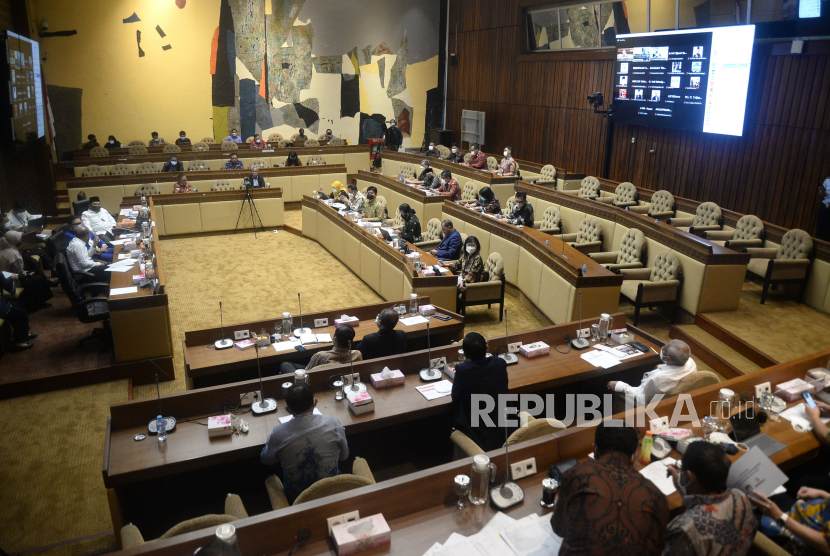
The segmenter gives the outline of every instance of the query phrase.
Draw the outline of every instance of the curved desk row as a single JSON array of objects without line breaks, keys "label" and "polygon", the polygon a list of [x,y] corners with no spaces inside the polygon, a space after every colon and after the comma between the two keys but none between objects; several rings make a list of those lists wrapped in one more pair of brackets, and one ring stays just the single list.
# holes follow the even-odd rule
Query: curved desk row
[{"label": "curved desk row", "polygon": [[[302,201],[303,237],[314,239],[347,266],[385,300],[408,298],[411,293],[430,297],[434,306],[455,310],[456,288],[457,278],[451,275],[439,276],[424,276],[422,272],[416,272],[410,259],[361,226],[339,215],[337,211],[316,198],[304,197]],[[421,254],[421,263],[431,266],[439,262],[433,256],[416,248]]]},{"label": "curved desk row", "polygon": [[541,218],[548,206],[560,209],[564,234],[577,232],[580,222],[587,216],[594,216],[601,221],[603,228],[603,251],[618,251],[623,235],[631,228],[636,228],[643,232],[647,239],[647,259],[643,266],[650,267],[661,252],[668,250],[679,256],[684,278],[679,305],[690,313],[735,310],[738,306],[749,255],[736,252],[643,215],[621,209],[606,203],[586,199],[522,181],[515,188],[528,192],[528,200],[534,207],[537,219]]},{"label": "curved desk row", "polygon": [[[119,176],[106,176],[91,178],[75,178],[67,182],[67,189],[70,200],[75,200],[79,192],[83,191],[87,197],[98,196],[106,209],[112,213],[116,213],[124,198],[135,196],[141,186],[156,186],[161,194],[172,194],[176,177],[176,173],[160,173]],[[347,180],[346,168],[342,165],[317,166],[292,168],[266,168],[260,172],[271,189],[282,189],[285,202],[300,201],[303,195],[312,194],[321,187],[328,192],[334,180],[345,184]],[[251,174],[249,170],[224,170],[218,171],[185,172],[191,185],[201,193],[210,192],[217,181],[228,181],[237,191],[242,185],[243,179]]]},{"label": "curved desk row", "polygon": [[348,168],[348,173],[353,174],[362,169],[370,168],[369,149],[367,145],[357,145],[355,146],[294,148],[282,149],[248,149],[233,151],[184,151],[180,153],[167,153],[140,155],[123,155],[100,157],[89,157],[76,160],[74,166],[74,177],[81,177],[88,166],[97,165],[109,173],[111,168],[118,164],[126,164],[134,173],[141,163],[147,162],[157,165],[159,169],[175,154],[183,163],[186,171],[192,161],[202,161],[211,170],[223,169],[225,162],[236,153],[247,169],[253,160],[264,160],[270,168],[276,165],[284,165],[290,151],[295,151],[303,164],[307,164],[309,158],[313,156],[322,157],[328,165],[343,164]]},{"label": "curved desk row", "polygon": [[[78,149],[73,152],[73,159],[84,158],[97,158],[91,156],[91,149]],[[129,155],[129,147],[124,147],[119,149],[113,149],[107,148],[111,156],[118,156]],[[167,144],[152,147],[145,144],[149,142],[149,139],[144,145],[149,154],[155,154],[164,153],[163,149]],[[251,150],[259,150],[250,148],[250,142],[237,143],[238,150],[242,151]],[[221,150],[222,146],[222,142],[218,141],[214,143],[208,143],[209,150]],[[182,152],[191,152],[191,145],[202,141],[194,141],[189,145],[181,146]],[[318,140],[321,146],[327,146],[329,142],[328,140]],[[276,148],[278,141],[268,141],[268,144]],[[305,141],[296,143],[300,149]],[[348,139],[343,140],[348,143]],[[101,146],[106,148],[105,144]]]},{"label": "curved desk row", "polygon": [[396,179],[376,173],[360,171],[357,177],[357,188],[362,191],[372,184],[378,188],[378,195],[385,197],[387,204],[387,209],[390,218],[394,218],[396,209],[402,204],[407,202],[415,211],[421,223],[422,231],[425,234],[428,221],[433,218],[441,219],[442,205],[445,200],[450,200],[448,195],[429,195],[425,192],[417,188],[400,182]]},{"label": "curved desk row", "polygon": [[417,177],[420,173],[420,164],[423,159],[428,158],[432,169],[439,174],[445,169],[449,169],[463,190],[466,183],[471,181],[476,187],[476,191],[486,186],[491,188],[503,204],[513,193],[513,185],[517,182],[517,177],[505,177],[496,175],[488,171],[475,169],[464,165],[450,162],[437,158],[429,158],[421,155],[398,152],[383,152],[383,174],[396,179],[399,173],[406,169]]}]

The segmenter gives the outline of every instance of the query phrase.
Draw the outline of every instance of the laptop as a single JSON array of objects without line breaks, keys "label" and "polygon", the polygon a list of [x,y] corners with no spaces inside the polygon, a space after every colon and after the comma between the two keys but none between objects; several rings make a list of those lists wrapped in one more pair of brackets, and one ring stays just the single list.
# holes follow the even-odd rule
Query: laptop
[{"label": "laptop", "polygon": [[26,233],[42,229],[46,227],[46,222],[47,218],[44,216],[37,216],[39,217],[29,219],[28,222],[23,231],[23,233]]},{"label": "laptop", "polygon": [[743,443],[750,449],[757,446],[768,458],[787,447],[786,445],[771,437],[760,432],[760,426],[753,412],[750,418],[748,412],[746,411],[730,416],[730,421],[733,429],[729,436],[737,442]]}]

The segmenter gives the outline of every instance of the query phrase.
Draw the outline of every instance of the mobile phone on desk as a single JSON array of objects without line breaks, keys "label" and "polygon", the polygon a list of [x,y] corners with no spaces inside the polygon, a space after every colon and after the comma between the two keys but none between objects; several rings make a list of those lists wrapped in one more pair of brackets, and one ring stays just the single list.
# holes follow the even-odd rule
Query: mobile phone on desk
[{"label": "mobile phone on desk", "polygon": [[806,391],[802,393],[802,396],[806,402],[808,406],[812,408],[816,408],[817,407],[815,402],[813,398],[810,393]]},{"label": "mobile phone on desk", "polygon": [[447,321],[451,320],[452,317],[445,315],[433,314],[434,318],[439,319],[437,320]]}]

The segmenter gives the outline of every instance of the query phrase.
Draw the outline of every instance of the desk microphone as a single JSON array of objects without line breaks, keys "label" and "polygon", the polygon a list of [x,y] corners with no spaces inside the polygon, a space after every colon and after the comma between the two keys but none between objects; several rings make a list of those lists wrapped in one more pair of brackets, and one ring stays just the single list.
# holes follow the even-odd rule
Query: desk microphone
[{"label": "desk microphone", "polygon": [[430,333],[430,326],[431,316],[425,316],[427,323],[428,358],[428,365],[426,369],[422,369],[419,373],[421,380],[425,382],[433,382],[441,379],[442,373],[438,370],[432,368]]},{"label": "desk microphone", "polygon": [[[177,422],[176,418],[171,416],[163,417],[167,433],[175,430]],[[159,406],[158,415],[163,415],[162,406],[160,396],[160,391],[158,373],[154,374],[157,388],[157,395]],[[158,433],[156,425],[156,418],[153,418],[148,424],[148,429],[149,433],[154,434]],[[146,360],[151,362],[160,372],[166,376],[170,376],[152,359],[148,357]]]},{"label": "desk microphone", "polygon": [[300,338],[304,334],[310,334],[311,330],[304,327],[303,322],[303,315],[301,301],[301,295],[302,294],[298,293],[298,298],[300,318],[300,328],[294,330],[295,337]]},{"label": "desk microphone", "polygon": [[515,353],[511,353],[509,350],[509,340],[508,327],[507,310],[505,307],[504,312],[505,330],[506,352],[503,354],[499,354],[498,357],[502,359],[506,362],[507,366],[518,364],[519,360]]},{"label": "desk microphone", "polygon": [[565,243],[566,243],[563,237],[564,233],[564,226],[562,229],[563,234],[560,237],[560,238],[562,242],[562,248],[561,257],[569,261],[569,257],[564,254],[565,247]]},{"label": "desk microphone", "polygon": [[491,505],[495,508],[501,511],[511,508],[523,502],[525,496],[521,487],[514,482],[508,481],[510,473],[508,437],[507,431],[506,414],[505,416],[505,477],[502,486],[491,489],[490,494]]},{"label": "desk microphone", "polygon": [[692,230],[697,223],[701,221],[704,217],[704,215],[701,215],[695,220],[689,228],[689,231],[692,232]]},{"label": "desk microphone", "polygon": [[258,375],[259,377],[261,401],[257,403],[256,402],[251,405],[252,412],[257,415],[264,414],[276,411],[277,407],[277,401],[272,398],[265,398],[260,366],[259,353],[260,347],[254,344],[254,348],[256,356]]},{"label": "desk microphone", "polygon": [[233,346],[233,342],[231,339],[225,338],[224,331],[223,322],[223,318],[222,303],[220,300],[219,304],[220,310],[220,319],[221,335],[221,339],[216,341],[214,344],[216,350],[220,350],[227,349]]},{"label": "desk microphone", "polygon": [[576,336],[571,342],[572,348],[579,350],[589,347],[590,343],[586,338],[579,337],[579,335],[582,330],[582,316],[581,312],[582,298],[582,292],[580,289],[579,294],[579,327],[577,331]]},{"label": "desk microphone", "polygon": [[352,377],[351,381],[352,383],[350,387],[351,391],[357,391],[360,389],[359,382],[355,382],[354,379],[353,361],[351,351],[352,353],[352,342],[350,339],[349,344],[349,356],[350,370]]}]

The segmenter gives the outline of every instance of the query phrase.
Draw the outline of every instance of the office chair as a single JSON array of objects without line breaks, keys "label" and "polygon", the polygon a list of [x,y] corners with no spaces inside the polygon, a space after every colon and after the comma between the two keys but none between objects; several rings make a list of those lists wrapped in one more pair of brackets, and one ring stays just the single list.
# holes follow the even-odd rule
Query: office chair
[{"label": "office chair", "polygon": [[80,217],[84,211],[89,210],[90,202],[88,199],[81,199],[83,200],[73,201],[72,204],[73,214]]},{"label": "office chair", "polygon": [[104,296],[109,290],[110,284],[102,282],[79,284],[71,270],[64,254],[58,252],[55,257],[54,262],[60,284],[69,299],[78,320],[83,323],[103,322],[103,328],[94,328],[91,335],[79,341],[79,345],[103,339],[104,343],[102,351],[106,351],[112,344],[112,336],[109,318],[108,297],[86,297],[86,290],[101,292]]},{"label": "office chair", "polygon": [[[316,482],[299,494],[293,505],[296,505],[365,486],[376,484],[374,477],[365,459],[356,458],[353,464],[352,474],[342,474],[337,476],[324,478]],[[266,487],[273,510],[277,510],[289,507],[289,503],[285,494],[283,484],[277,476],[273,475],[266,478]]]}]

